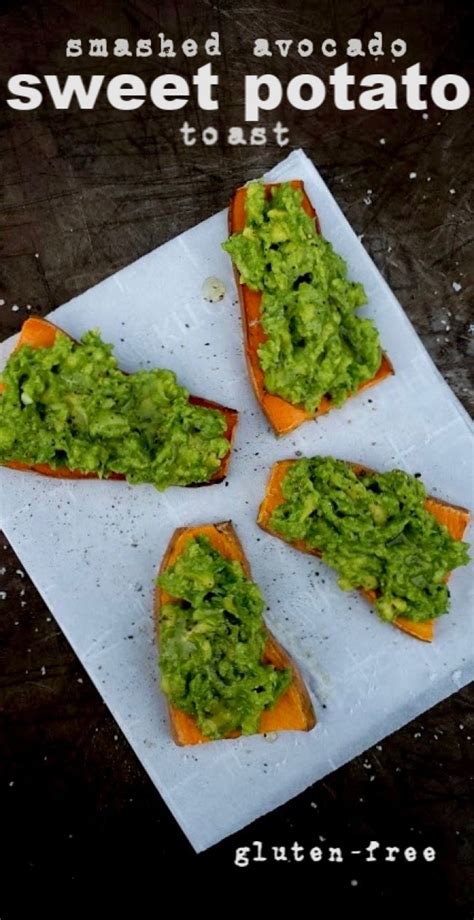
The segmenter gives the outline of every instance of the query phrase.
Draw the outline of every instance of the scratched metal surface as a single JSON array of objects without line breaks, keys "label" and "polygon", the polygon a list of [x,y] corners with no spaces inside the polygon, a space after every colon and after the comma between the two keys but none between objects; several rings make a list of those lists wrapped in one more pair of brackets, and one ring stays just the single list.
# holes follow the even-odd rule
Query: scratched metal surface
[{"label": "scratched metal surface", "polygon": [[[181,114],[168,116],[147,106],[134,113],[118,113],[101,102],[93,112],[56,112],[47,107],[22,116],[0,107],[0,300],[1,338],[16,332],[27,315],[47,312],[223,206],[235,185],[269,167],[283,153],[272,143],[260,148],[199,145],[184,153],[177,130]],[[48,861],[53,858],[63,879],[72,883],[94,877],[101,853],[101,878],[112,877],[121,866],[137,877],[160,858],[163,864],[194,863],[190,850],[151,786],[12,553],[2,543],[0,628],[3,653],[1,681],[2,757],[1,806],[10,834],[9,878],[27,879],[39,887]],[[291,145],[306,148],[409,316],[441,372],[468,410],[474,405],[468,363],[474,348],[469,332],[472,258],[469,110],[446,114],[429,107],[427,120],[416,112],[342,113],[327,104],[314,115],[302,116],[283,106],[280,116],[291,129]],[[7,77],[15,72],[64,73],[73,71],[62,50],[69,36],[149,37],[162,29],[175,38],[206,36],[217,28],[223,39],[221,105],[218,115],[200,113],[192,102],[183,114],[194,126],[242,124],[242,76],[252,68],[250,50],[252,37],[370,37],[374,29],[407,39],[410,53],[388,71],[394,73],[419,60],[431,78],[443,72],[468,72],[469,3],[413,3],[407,8],[389,2],[381,13],[376,2],[267,4],[221,3],[160,3],[160,11],[148,0],[84,5],[66,0],[40,3],[3,2],[0,9],[3,44],[0,71],[2,98]],[[472,764],[472,693],[465,689],[357,760],[242,834],[198,859],[201,868],[230,867],[234,845],[258,838],[276,843],[325,838],[341,844],[373,838],[390,842],[434,844],[444,856],[425,898],[461,911],[469,904],[465,881],[472,858],[472,811],[468,810]],[[282,79],[310,69],[322,76],[346,58],[299,60],[291,51],[287,60],[272,59],[271,68]],[[349,866],[340,869],[341,890],[363,898],[368,883],[364,867]],[[407,869],[380,872],[377,896],[381,904],[392,902]],[[161,62],[130,59],[128,70],[148,77],[161,71]],[[171,69],[189,76],[205,58],[186,60],[179,52]],[[73,70],[86,74],[98,73],[97,62],[83,58]],[[123,72],[123,63],[111,58],[102,63],[106,74]],[[374,72],[374,62],[368,59],[353,65],[356,73]],[[277,118],[270,114],[263,122],[271,126]],[[416,877],[422,886],[424,868]]]}]

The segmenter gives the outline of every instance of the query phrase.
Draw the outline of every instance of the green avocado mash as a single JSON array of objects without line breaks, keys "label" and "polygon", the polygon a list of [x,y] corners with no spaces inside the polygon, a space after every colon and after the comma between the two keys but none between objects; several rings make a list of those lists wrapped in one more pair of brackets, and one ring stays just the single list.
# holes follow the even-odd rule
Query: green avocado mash
[{"label": "green avocado mash", "polygon": [[194,717],[202,733],[213,739],[221,738],[234,731],[249,734],[257,732],[262,711],[271,707],[292,681],[291,669],[278,670],[262,661],[266,638],[262,615],[264,602],[258,586],[246,577],[240,563],[228,560],[213,548],[205,535],[190,540],[177,562],[158,578],[158,584],[177,600],[166,604],[160,610],[160,653],[161,687],[173,705]]},{"label": "green avocado mash", "polygon": [[312,413],[326,394],[338,406],[361,384],[374,376],[381,364],[381,350],[377,331],[371,320],[358,317],[355,310],[367,301],[362,285],[348,280],[345,262],[316,230],[314,221],[302,208],[302,191],[286,183],[273,187],[270,199],[266,198],[264,184],[256,182],[248,185],[246,199],[246,225],[243,231],[232,235],[223,245],[237,266],[241,282],[262,293],[261,322],[267,340],[257,349],[267,391],[279,395],[295,405],[302,405]]},{"label": "green avocado mash", "polygon": [[63,334],[58,334],[52,347],[35,349],[27,345],[13,352],[0,379],[6,388],[0,396],[0,462],[14,460],[32,464],[47,464],[54,468],[65,467],[102,477],[112,473],[123,474],[130,483],[151,483],[161,490],[173,485],[182,485],[209,481],[231,446],[225,436],[226,420],[219,411],[190,404],[187,390],[177,384],[175,375],[171,371],[159,369],[126,375],[119,370],[111,346],[103,343],[97,331],[89,331],[78,344]]},{"label": "green avocado mash", "polygon": [[449,595],[444,579],[451,570],[468,562],[467,544],[452,538],[449,533],[424,506],[427,491],[418,479],[400,470],[383,473],[364,472],[357,475],[345,462],[326,457],[296,460],[283,479],[282,489],[285,500],[271,515],[270,526],[288,541],[301,540],[322,552],[322,559],[339,573],[339,586],[343,589],[370,589],[377,592],[376,609],[382,619],[392,620],[400,616],[416,621],[429,620],[447,612]]}]

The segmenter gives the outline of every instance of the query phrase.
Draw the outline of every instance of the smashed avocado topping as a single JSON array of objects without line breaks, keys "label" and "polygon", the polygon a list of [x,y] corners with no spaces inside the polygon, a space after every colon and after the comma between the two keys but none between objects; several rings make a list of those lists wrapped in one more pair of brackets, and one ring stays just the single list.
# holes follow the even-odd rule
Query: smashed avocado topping
[{"label": "smashed avocado topping", "polygon": [[263,710],[271,707],[292,681],[291,669],[280,670],[262,661],[266,639],[263,617],[264,602],[258,586],[247,578],[239,561],[230,561],[212,547],[206,536],[198,536],[190,540],[176,562],[159,577],[158,584],[175,599],[163,605],[160,612],[160,657],[161,687],[173,705],[195,718],[202,733],[212,739],[222,738],[234,731],[246,734],[256,733]]},{"label": "smashed avocado topping", "polygon": [[131,483],[151,483],[161,490],[173,485],[183,485],[209,481],[231,446],[225,436],[226,422],[222,412],[190,404],[188,391],[178,385],[174,372],[158,369],[126,375],[119,370],[111,346],[103,343],[97,331],[88,331],[79,344],[59,332],[52,347],[38,348],[23,346],[12,353],[0,378],[5,388],[0,397],[0,461],[19,461],[29,464],[47,464],[53,468],[66,468],[99,475],[122,474]]},{"label": "smashed avocado topping", "polygon": [[257,349],[267,391],[314,412],[325,395],[340,406],[362,383],[372,378],[379,368],[382,358],[378,334],[371,320],[356,316],[356,310],[367,301],[362,284],[348,280],[346,263],[317,231],[314,220],[302,208],[303,192],[287,182],[273,187],[268,199],[263,183],[255,182],[246,187],[246,224],[242,232],[234,234],[223,244],[239,271],[241,282],[262,293],[261,324],[267,340]]},{"label": "smashed avocado topping", "polygon": [[381,618],[390,621],[400,616],[415,621],[430,620],[447,612],[450,594],[444,580],[451,570],[469,561],[467,544],[454,539],[425,507],[426,491],[420,480],[400,470],[383,473],[362,472],[358,474],[345,462],[326,457],[296,460],[289,469],[282,482],[282,491],[285,501],[276,508],[271,517],[270,524],[273,530],[289,541],[301,540],[310,547],[321,551],[323,561],[339,573],[339,586],[343,589],[365,589],[377,592],[375,607]]}]

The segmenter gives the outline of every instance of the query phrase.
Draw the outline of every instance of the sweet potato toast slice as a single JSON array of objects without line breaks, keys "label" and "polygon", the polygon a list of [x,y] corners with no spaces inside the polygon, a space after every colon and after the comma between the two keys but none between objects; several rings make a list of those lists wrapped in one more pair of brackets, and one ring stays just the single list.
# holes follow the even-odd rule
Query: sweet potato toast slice
[{"label": "sweet potato toast slice", "polygon": [[[286,435],[304,422],[329,412],[333,406],[330,398],[324,397],[315,413],[311,413],[300,406],[296,406],[279,396],[269,393],[265,387],[264,376],[258,356],[258,348],[267,340],[260,321],[262,294],[241,283],[237,269],[234,270],[241,310],[245,349],[249,374],[255,394],[267,418],[277,435]],[[245,209],[246,187],[240,187],[233,195],[229,209],[229,230],[230,234],[243,231],[246,220]],[[380,366],[374,377],[360,386],[358,392],[373,386],[394,373],[390,360],[383,354]],[[293,180],[290,185],[303,191],[303,207],[307,214],[315,220],[316,229],[320,234],[320,227],[317,215],[304,189],[304,183],[300,180]],[[265,186],[268,195],[276,183],[271,183]]]},{"label": "sweet potato toast slice", "polygon": [[[56,325],[42,318],[32,317],[26,320],[22,326],[19,339],[16,345],[15,350],[26,345],[35,348],[47,348],[53,345],[58,332],[64,332]],[[238,415],[237,411],[200,397],[190,395],[189,401],[195,405],[218,410],[225,416],[226,428],[224,435],[230,442],[229,452],[223,458],[219,467],[208,482],[194,484],[194,487],[214,484],[222,481],[227,474],[231,453],[233,440],[238,420]],[[46,464],[34,464],[30,465],[17,461],[8,461],[4,465],[13,469],[36,472],[43,475],[57,478],[80,479],[98,479],[97,475],[93,473],[84,473],[66,468],[52,468]],[[121,474],[111,474],[104,478],[124,481],[125,477]],[[0,383],[0,395],[2,388]]]},{"label": "sweet potato toast slice", "polygon": [[[284,502],[282,490],[282,483],[288,470],[295,460],[283,460],[275,463],[272,467],[264,498],[260,506],[258,515],[257,522],[262,529],[284,541],[289,543],[271,527],[271,517],[275,509]],[[426,509],[442,524],[446,526],[453,538],[461,540],[469,522],[469,511],[463,507],[452,505],[432,497],[427,497],[425,505]],[[430,643],[434,637],[434,620],[416,622],[399,616],[392,624],[414,637]],[[304,541],[296,540],[288,544],[303,552],[321,557],[321,552],[307,545]],[[372,605],[376,598],[376,591],[362,590],[361,593]],[[357,474],[363,471],[368,471],[366,467],[353,463],[352,467]]]},{"label": "sweet potato toast slice", "polygon": [[[286,730],[308,731],[316,725],[316,718],[309,695],[303,680],[295,664],[288,654],[279,644],[267,627],[267,638],[264,653],[264,661],[273,665],[278,669],[291,668],[293,672],[293,680],[287,689],[279,698],[272,708],[263,712],[260,720],[259,733],[265,733]],[[190,540],[200,535],[206,536],[214,549],[221,553],[227,559],[237,561],[241,564],[247,578],[252,578],[250,566],[231,521],[209,524],[179,528],[174,532],[160,566],[159,575],[177,560]],[[203,743],[211,740],[200,731],[193,717],[169,704],[169,712],[172,735],[177,745],[190,745]],[[160,639],[160,610],[163,605],[173,600],[167,592],[156,586],[154,610],[157,644]],[[235,732],[228,737],[238,737]]]}]

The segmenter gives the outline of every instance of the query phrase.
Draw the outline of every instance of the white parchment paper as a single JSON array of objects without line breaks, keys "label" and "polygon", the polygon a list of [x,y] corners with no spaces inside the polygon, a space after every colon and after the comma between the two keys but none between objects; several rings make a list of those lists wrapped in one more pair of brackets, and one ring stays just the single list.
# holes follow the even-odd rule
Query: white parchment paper
[{"label": "white parchment paper", "polygon": [[[196,489],[172,489],[161,495],[151,487],[99,481],[66,482],[0,469],[0,524],[136,753],[195,849],[201,851],[303,790],[468,682],[474,675],[473,599],[469,569],[459,569],[451,580],[452,612],[437,623],[435,643],[426,645],[379,621],[361,597],[339,591],[333,575],[318,561],[297,552],[259,530],[254,522],[272,461],[289,456],[321,453],[356,461],[381,470],[397,467],[420,473],[432,494],[473,508],[473,440],[468,416],[435,368],[399,304],[347,222],[312,163],[297,150],[267,175],[274,180],[302,178],[320,217],[323,232],[347,261],[352,278],[362,281],[370,298],[365,312],[374,318],[397,375],[279,441],[270,431],[254,399],[244,365],[240,320],[230,262],[219,246],[227,234],[224,211],[174,239],[50,314],[52,319],[76,338],[95,325],[114,347],[124,370],[161,365],[173,368],[190,391],[239,409],[241,416],[228,484]],[[269,605],[268,624],[298,661],[311,690],[320,723],[310,734],[282,733],[269,741],[260,736],[181,749],[170,739],[164,698],[159,691],[152,614],[152,592],[157,565],[176,526],[232,518]],[[201,299],[201,284],[210,274],[225,280],[226,298],[214,306]],[[14,340],[2,344],[0,356],[4,361]]]}]

